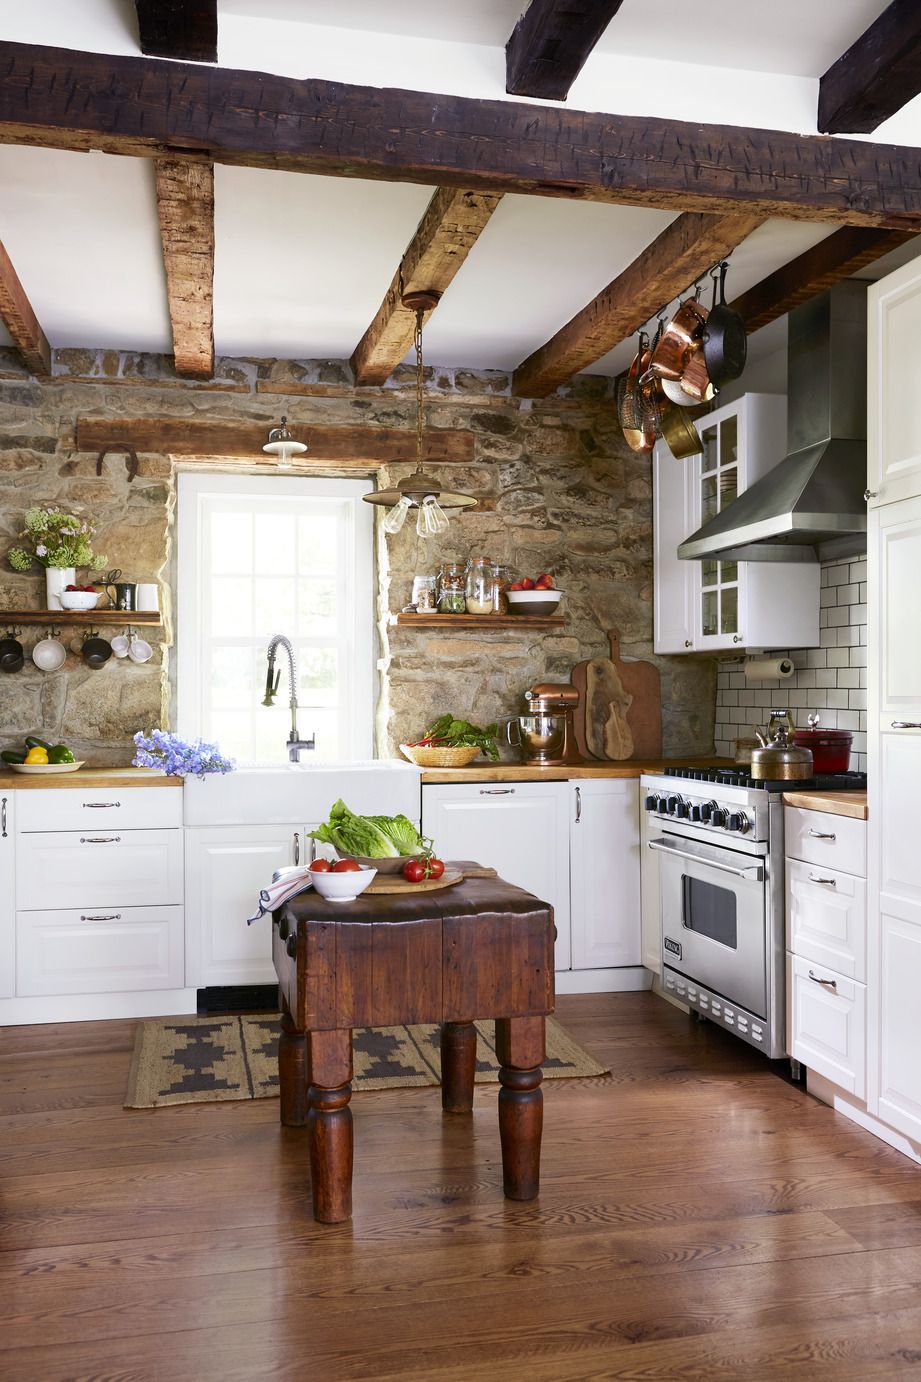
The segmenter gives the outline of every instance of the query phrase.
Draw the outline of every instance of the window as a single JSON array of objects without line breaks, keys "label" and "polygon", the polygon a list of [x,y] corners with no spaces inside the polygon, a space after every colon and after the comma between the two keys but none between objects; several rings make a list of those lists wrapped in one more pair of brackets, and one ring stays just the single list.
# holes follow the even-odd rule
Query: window
[{"label": "window", "polygon": [[278,633],[288,636],[295,650],[298,674],[298,727],[302,739],[316,733],[316,758],[330,761],[371,756],[374,710],[372,549],[373,513],[360,499],[368,481],[181,473],[178,478],[177,685],[179,733],[214,740],[241,764],[283,762],[290,721],[287,657],[281,648],[275,667],[281,673],[275,707],[263,707],[269,638]]}]

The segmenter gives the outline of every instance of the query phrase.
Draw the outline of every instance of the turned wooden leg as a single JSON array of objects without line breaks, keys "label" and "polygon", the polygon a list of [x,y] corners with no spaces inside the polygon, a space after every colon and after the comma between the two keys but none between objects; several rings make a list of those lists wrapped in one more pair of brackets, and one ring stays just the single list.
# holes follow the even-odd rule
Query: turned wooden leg
[{"label": "turned wooden leg", "polygon": [[445,1113],[468,1113],[472,1112],[476,1059],[477,1033],[473,1022],[442,1023],[440,1040],[441,1058],[442,1106]]},{"label": "turned wooden leg", "polygon": [[496,1023],[496,1048],[500,1063],[499,1126],[503,1165],[504,1191],[506,1197],[517,1200],[531,1200],[539,1193],[540,1155],[543,1117],[542,1074],[540,1067],[545,1055],[544,1018],[499,1019]]},{"label": "turned wooden leg", "polygon": [[283,999],[278,1055],[280,1094],[280,1116],[283,1126],[302,1127],[307,1123],[309,1075],[307,1069],[306,1034],[297,1030],[286,1004]]},{"label": "turned wooden leg", "polygon": [[350,1107],[352,1066],[351,1053],[351,1030],[308,1033],[308,1042],[311,1076],[308,1123],[312,1197],[314,1217],[320,1222],[335,1223],[349,1220],[352,1211],[351,1188],[353,1164],[353,1127]]}]

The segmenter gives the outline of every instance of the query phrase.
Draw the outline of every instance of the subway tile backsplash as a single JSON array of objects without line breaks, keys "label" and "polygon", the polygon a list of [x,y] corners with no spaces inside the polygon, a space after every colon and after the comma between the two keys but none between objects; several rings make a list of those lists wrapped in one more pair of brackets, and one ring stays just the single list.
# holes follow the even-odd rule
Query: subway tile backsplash
[{"label": "subway tile backsplash", "polygon": [[789,708],[797,727],[806,727],[809,713],[818,713],[822,727],[849,729],[854,734],[850,768],[866,772],[867,692],[866,559],[862,557],[823,563],[821,573],[820,647],[806,650],[768,650],[771,656],[789,656],[797,669],[790,678],[779,680],[747,681],[740,661],[720,662],[717,681],[716,722],[716,750],[719,755],[734,756],[736,738],[752,736],[752,725],[766,721],[769,710]]}]

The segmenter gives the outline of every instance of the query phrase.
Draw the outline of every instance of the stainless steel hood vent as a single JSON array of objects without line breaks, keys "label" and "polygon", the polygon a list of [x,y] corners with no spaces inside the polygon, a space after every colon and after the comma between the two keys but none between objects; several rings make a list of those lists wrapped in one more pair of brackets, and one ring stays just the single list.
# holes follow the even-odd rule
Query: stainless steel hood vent
[{"label": "stainless steel hood vent", "polygon": [[679,558],[778,561],[812,561],[856,554],[866,550],[866,354],[866,282],[847,280],[792,311],[789,317],[788,368],[788,456],[678,547]]}]

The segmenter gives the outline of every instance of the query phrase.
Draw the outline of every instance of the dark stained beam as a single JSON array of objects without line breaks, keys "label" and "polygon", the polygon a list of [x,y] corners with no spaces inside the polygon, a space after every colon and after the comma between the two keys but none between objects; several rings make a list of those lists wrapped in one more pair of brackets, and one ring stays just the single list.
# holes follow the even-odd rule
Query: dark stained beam
[{"label": "dark stained beam", "polygon": [[436,191],[404,255],[378,311],[355,350],[351,362],[356,384],[383,384],[413,344],[416,314],[402,303],[403,295],[410,292],[433,291],[439,295],[443,294],[466,259],[500,200],[499,196],[442,187]]},{"label": "dark stained beam", "polygon": [[743,318],[749,335],[833,285],[901,246],[914,237],[904,232],[862,227],[843,227],[767,277],[733,301],[731,305]]},{"label": "dark stained beam", "polygon": [[758,216],[738,210],[720,217],[686,213],[675,220],[623,272],[548,341],[518,366],[513,375],[513,394],[525,397],[544,397],[575,374],[593,364],[640,327],[712,265],[724,257],[761,223]]},{"label": "dark stained beam", "polygon": [[138,22],[141,52],[151,56],[197,62],[213,63],[217,62],[217,0],[135,0]]},{"label": "dark stained beam", "polygon": [[176,369],[178,374],[210,379],[214,372],[213,290],[215,242],[214,229],[214,165],[170,158],[156,160],[156,192]]},{"label": "dark stained beam", "polygon": [[609,23],[621,7],[623,0],[531,0],[506,44],[506,89],[508,93],[553,100],[566,100],[572,84]]},{"label": "dark stained beam", "polygon": [[921,161],[918,150],[788,133],[584,112],[504,100],[492,101],[286,77],[262,73],[2,42],[0,46],[0,141],[145,156],[196,156],[228,164],[446,186],[497,193],[506,191],[725,214],[729,203],[753,213],[910,229],[921,225]]},{"label": "dark stained beam", "polygon": [[828,133],[869,133],[921,91],[921,5],[918,0],[894,0],[875,21],[820,79],[818,114],[818,129]]},{"label": "dark stained beam", "polygon": [[0,316],[23,360],[31,373],[39,377],[48,377],[51,372],[51,357],[50,346],[4,246],[0,242]]}]

